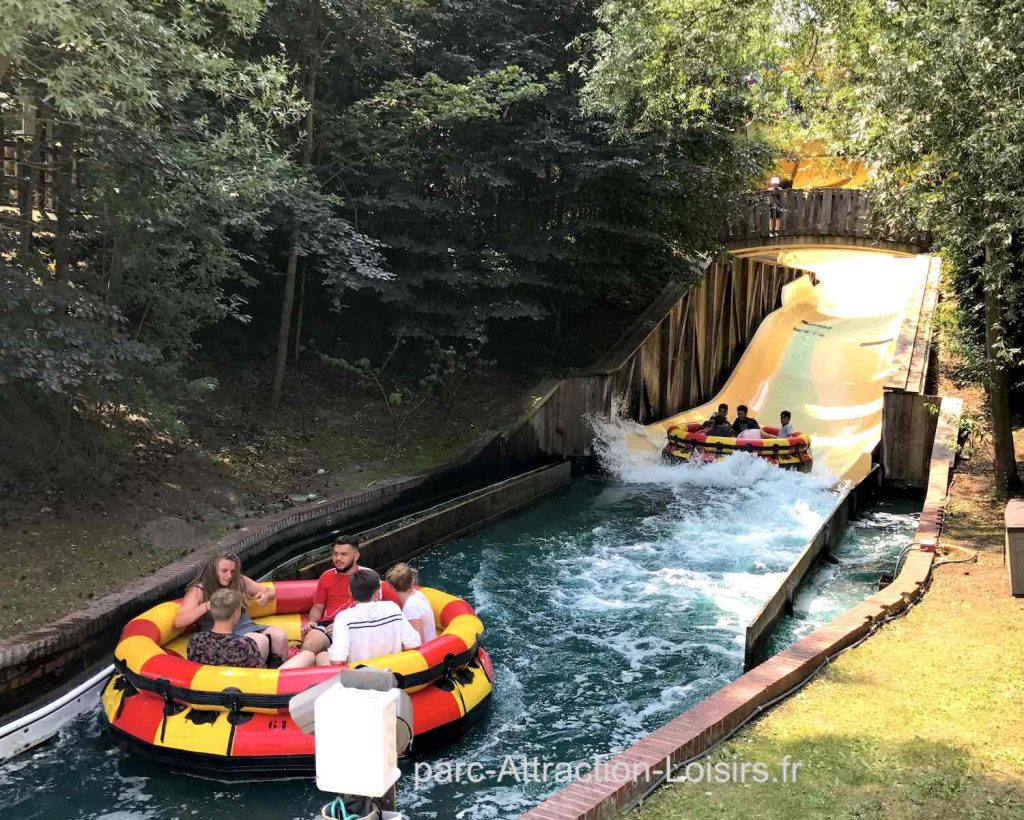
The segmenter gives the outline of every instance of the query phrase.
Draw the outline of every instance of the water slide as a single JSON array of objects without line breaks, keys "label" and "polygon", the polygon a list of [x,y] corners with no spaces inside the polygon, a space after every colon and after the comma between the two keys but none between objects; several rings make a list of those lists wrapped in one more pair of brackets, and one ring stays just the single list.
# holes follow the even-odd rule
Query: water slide
[{"label": "water slide", "polygon": [[648,440],[664,442],[666,428],[675,423],[706,420],[721,402],[727,403],[734,418],[736,405],[745,404],[762,425],[779,425],[779,411],[790,409],[796,430],[811,434],[816,473],[826,471],[836,478],[858,483],[871,469],[871,454],[880,439],[884,387],[909,366],[908,341],[911,348],[928,292],[935,287],[938,260],[928,255],[906,256],[855,250],[812,248],[778,252],[779,263],[815,273],[817,286],[804,276],[784,288],[781,308],[766,317],[722,390],[709,402],[647,427]]}]

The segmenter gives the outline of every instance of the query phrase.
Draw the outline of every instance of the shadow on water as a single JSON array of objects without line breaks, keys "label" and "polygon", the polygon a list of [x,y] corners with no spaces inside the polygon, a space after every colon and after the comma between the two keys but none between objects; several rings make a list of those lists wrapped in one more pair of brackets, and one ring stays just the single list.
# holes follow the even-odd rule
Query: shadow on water
[{"label": "shadow on water", "polygon": [[[836,502],[825,480],[777,470],[746,456],[701,469],[638,468],[614,480],[581,480],[485,530],[439,548],[417,562],[424,582],[470,599],[488,628],[484,640],[496,667],[496,690],[487,716],[461,739],[429,756],[405,762],[398,804],[414,818],[509,818],[556,790],[570,763],[583,772],[596,759],[614,754],[742,673],[742,629]],[[97,712],[75,722],[52,744],[0,768],[0,792],[4,818],[76,818],[80,820],[162,820],[166,818],[311,818],[326,800],[310,781],[228,785],[167,773],[114,743]],[[554,764],[547,782],[534,782],[531,762]],[[821,588],[841,607],[848,591],[827,584]],[[471,774],[453,777],[458,762],[478,764]],[[863,598],[865,589],[851,584],[848,595]],[[808,611],[820,616],[812,597]]]}]

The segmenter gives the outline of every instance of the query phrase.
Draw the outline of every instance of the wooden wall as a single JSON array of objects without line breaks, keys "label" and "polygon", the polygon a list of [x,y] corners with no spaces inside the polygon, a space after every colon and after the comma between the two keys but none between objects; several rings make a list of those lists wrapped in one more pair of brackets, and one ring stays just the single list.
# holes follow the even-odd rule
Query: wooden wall
[{"label": "wooden wall", "polygon": [[539,453],[547,456],[582,457],[590,455],[593,438],[588,416],[609,417],[616,401],[623,415],[645,425],[711,399],[723,384],[766,315],[780,306],[782,286],[805,273],[794,269],[751,259],[730,258],[710,264],[696,285],[670,284],[627,334],[590,372],[558,381],[545,382],[532,393],[528,410],[507,436],[507,455],[512,465],[534,463]]},{"label": "wooden wall", "polygon": [[886,485],[908,488],[923,488],[927,486],[932,445],[938,423],[940,398],[916,393],[891,391],[886,390],[883,400],[882,441],[882,464]]}]

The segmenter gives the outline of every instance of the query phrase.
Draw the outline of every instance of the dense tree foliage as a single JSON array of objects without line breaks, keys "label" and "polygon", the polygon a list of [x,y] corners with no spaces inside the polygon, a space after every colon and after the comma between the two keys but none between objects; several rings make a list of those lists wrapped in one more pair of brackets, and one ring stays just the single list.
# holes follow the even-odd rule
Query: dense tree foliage
[{"label": "dense tree foliage", "polygon": [[946,0],[892,4],[881,0],[841,3],[822,2],[809,23],[819,33],[814,82],[805,84],[813,93],[811,109],[841,141],[874,162],[879,219],[930,227],[947,261],[947,280],[957,299],[959,336],[969,363],[976,365],[989,393],[998,482],[1004,491],[1020,488],[1009,419],[1011,373],[1022,364],[1024,289],[1024,158],[1019,138],[1024,124],[1024,101],[1020,93],[1020,78],[1024,73],[1024,8],[1019,3]]},{"label": "dense tree foliage", "polygon": [[[719,223],[766,159],[764,152],[742,137],[742,111],[734,110],[690,127],[639,129],[627,135],[616,133],[614,120],[582,110],[580,75],[590,61],[589,34],[597,24],[593,1],[557,0],[532,4],[436,1],[391,9],[390,29],[383,23],[388,8],[374,5],[374,32],[389,31],[388,43],[321,48],[316,95],[316,137],[311,166],[323,189],[344,202],[345,217],[382,244],[382,257],[394,280],[342,281],[307,267],[305,287],[342,310],[345,327],[373,340],[372,348],[389,350],[392,338],[439,337],[478,346],[489,340],[497,356],[508,355],[524,324],[540,327],[550,342],[597,305],[616,304],[615,315],[627,314],[670,278],[690,274],[693,258],[714,248]],[[352,29],[340,26],[332,36],[324,14],[321,43]],[[321,336],[312,340],[326,350],[333,340]]]},{"label": "dense tree foliage", "polygon": [[[572,359],[552,356],[584,321],[615,330],[671,278],[693,276],[696,260],[715,250],[718,227],[767,160],[765,149],[744,135],[750,108],[741,82],[693,93],[706,102],[698,115],[668,123],[640,116],[624,128],[617,109],[595,105],[582,92],[604,38],[595,0],[547,0],[526,5],[506,0],[427,0],[412,4],[381,0],[188,0],[173,5],[151,0],[5,0],[0,46],[0,118],[4,155],[0,241],[3,264],[0,316],[1,445],[9,452],[26,419],[43,420],[64,444],[87,427],[109,429],[119,415],[154,411],[182,390],[181,376],[199,344],[214,353],[266,356],[275,401],[287,387],[286,370],[308,348],[330,361],[379,361],[402,340],[433,340],[430,344],[400,345],[430,373],[460,348],[514,362],[528,347],[550,366]],[[705,71],[734,76],[737,23],[724,17],[706,29]]]},{"label": "dense tree foliage", "polygon": [[[1024,118],[1019,78],[1024,74],[1024,9],[1019,2],[836,0],[792,3],[723,3],[712,6],[688,0],[643,0],[635,4],[608,0],[600,12],[610,26],[600,40],[599,58],[586,92],[591,107],[612,111],[624,122],[693,120],[714,111],[723,92],[745,84],[757,127],[784,139],[799,135],[830,139],[835,150],[866,158],[875,170],[875,200],[880,221],[930,227],[947,261],[947,279],[957,297],[961,344],[989,388],[998,473],[1004,490],[1019,486],[1010,431],[1009,401],[1010,373],[1021,366],[1024,229],[1024,156],[1020,142]],[[708,36],[708,29],[736,32],[723,40]],[[720,54],[708,42],[726,47]]]},{"label": "dense tree foliage", "polygon": [[[251,61],[237,59],[231,50],[259,24],[261,3],[245,0],[220,4],[139,2],[123,0],[62,0],[44,4],[7,0],[0,35],[0,111],[5,153],[0,239],[0,381],[5,399],[0,410],[0,438],[8,465],[18,456],[30,466],[47,464],[87,429],[105,429],[140,392],[152,390],[190,354],[198,329],[227,317],[241,318],[241,300],[227,296],[226,284],[246,278],[236,234],[261,235],[268,194],[289,181],[288,161],[269,135],[300,112],[285,62],[274,56]],[[91,463],[87,451],[70,471]]]}]

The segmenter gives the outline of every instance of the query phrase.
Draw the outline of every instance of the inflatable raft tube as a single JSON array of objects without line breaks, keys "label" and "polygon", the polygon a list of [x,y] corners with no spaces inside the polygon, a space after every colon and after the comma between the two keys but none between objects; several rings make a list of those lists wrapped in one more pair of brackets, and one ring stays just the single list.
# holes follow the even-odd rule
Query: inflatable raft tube
[{"label": "inflatable raft tube", "polygon": [[765,427],[761,429],[762,437],[758,439],[707,436],[701,431],[701,424],[692,422],[684,425],[673,425],[667,429],[668,440],[662,452],[662,459],[667,463],[712,462],[729,456],[736,452],[747,452],[786,469],[795,469],[802,472],[810,472],[813,466],[810,436],[800,433],[788,438],[778,438],[779,429],[775,427]]},{"label": "inflatable raft tube", "polygon": [[[180,601],[172,601],[155,606],[126,624],[114,653],[115,670],[100,696],[109,727],[122,739],[168,767],[218,779],[309,776],[315,769],[313,739],[295,727],[287,708],[291,696],[336,675],[340,667],[315,667],[300,669],[248,669],[198,664],[186,659],[189,635],[172,626]],[[417,752],[459,735],[483,715],[492,691],[493,666],[479,642],[484,626],[468,602],[439,590],[421,587],[434,612],[438,636],[417,649],[353,664],[391,669],[413,704],[413,750]],[[276,591],[276,600],[263,607],[251,604],[248,612],[258,624],[282,626],[292,643],[298,643],[316,588],[316,580],[263,583]]]}]

